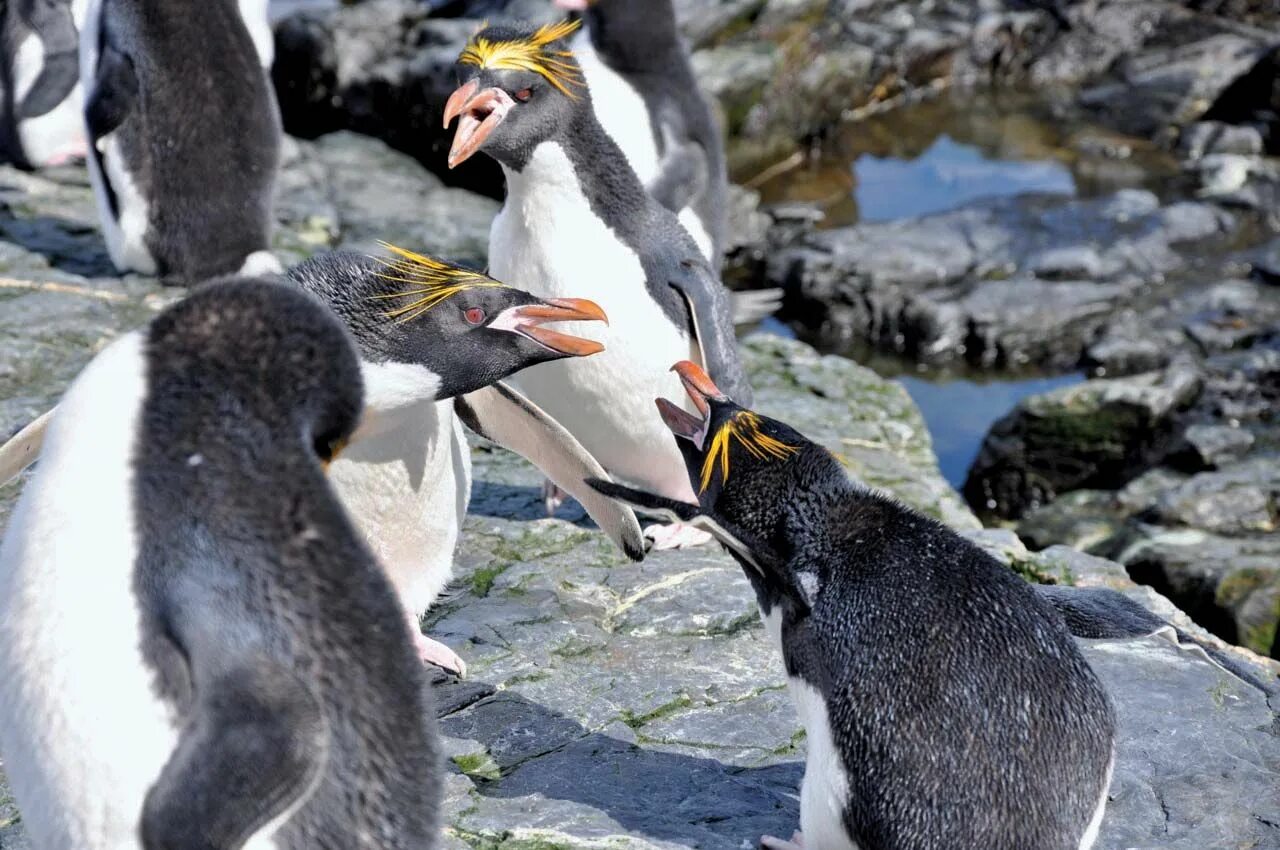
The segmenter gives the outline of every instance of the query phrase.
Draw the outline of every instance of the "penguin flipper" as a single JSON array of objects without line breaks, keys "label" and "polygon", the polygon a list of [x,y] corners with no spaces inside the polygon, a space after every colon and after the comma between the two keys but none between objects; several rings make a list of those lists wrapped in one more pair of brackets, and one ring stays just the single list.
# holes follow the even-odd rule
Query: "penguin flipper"
[{"label": "penguin flipper", "polygon": [[62,103],[74,88],[79,79],[78,35],[70,4],[37,2],[28,4],[17,13],[38,37],[43,51],[43,59],[40,71],[16,110],[16,117],[21,120],[35,118],[48,113]]},{"label": "penguin flipper", "polygon": [[1165,635],[1180,649],[1196,652],[1225,672],[1238,678],[1269,696],[1278,692],[1262,681],[1244,664],[1210,644],[1201,641],[1172,625],[1127,596],[1109,588],[1084,588],[1050,585],[1034,585],[1033,589],[1060,614],[1070,633],[1077,638],[1107,640],[1143,638],[1158,635]]},{"label": "penguin flipper", "polygon": [[708,168],[704,148],[693,142],[671,145],[664,153],[657,176],[647,188],[652,196],[662,205],[673,212],[678,213],[704,192],[708,178]]},{"label": "penguin flipper", "polygon": [[132,59],[105,40],[99,55],[95,83],[85,107],[85,118],[91,144],[108,135],[121,125],[133,110],[138,98],[139,85]]},{"label": "penguin flipper", "polygon": [[56,411],[56,406],[27,425],[0,448],[0,486],[7,484],[34,462],[39,456],[48,426]]},{"label": "penguin flipper", "polygon": [[738,350],[734,331],[729,292],[710,270],[704,260],[684,260],[680,264],[681,273],[673,275],[669,283],[684,299],[693,323],[693,330],[702,354],[701,365],[719,387],[736,402],[745,407],[752,405],[753,397]]},{"label": "penguin flipper", "polygon": [[149,848],[183,848],[187,850],[229,850],[240,847],[260,829],[297,806],[313,788],[327,755],[327,728],[319,702],[293,672],[280,664],[270,668],[258,663],[229,670],[212,682],[195,704],[176,748],[144,802],[140,831],[143,845]]},{"label": "penguin flipper", "polygon": [[607,472],[567,429],[527,398],[502,381],[455,399],[455,409],[460,419],[474,432],[525,457],[547,475],[555,484],[578,500],[597,524],[629,558],[635,561],[643,560],[645,550],[642,532],[633,510],[610,498],[605,498],[585,483],[591,478],[608,478]]}]

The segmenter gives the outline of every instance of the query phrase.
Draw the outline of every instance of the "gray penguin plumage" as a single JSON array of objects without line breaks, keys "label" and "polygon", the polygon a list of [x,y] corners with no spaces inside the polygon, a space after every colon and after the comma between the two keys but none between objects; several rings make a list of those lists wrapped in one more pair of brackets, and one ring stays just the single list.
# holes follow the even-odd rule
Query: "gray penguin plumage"
[{"label": "gray penguin plumage", "polygon": [[[801,794],[801,821],[807,846],[872,850],[942,850],[946,848],[1077,850],[1091,846],[1100,824],[1113,756],[1116,720],[1109,699],[1056,612],[1013,573],[947,527],[851,481],[836,458],[786,425],[738,406],[691,364],[680,364],[679,371],[702,416],[692,416],[664,400],[658,404],[686,459],[699,504],[683,504],[631,490],[632,501],[707,526],[727,545],[752,583],[765,622],[780,645],[792,693],[808,734],[806,774]],[[602,492],[624,497],[626,488],[601,484]]]},{"label": "gray penguin plumage", "polygon": [[678,214],[714,267],[720,266],[726,240],[728,183],[722,135],[709,101],[700,88],[679,30],[672,0],[578,0],[574,2],[558,2],[560,6],[583,9],[584,30],[573,38],[572,46],[593,94],[593,105],[603,127],[621,147],[641,181],[662,205]]},{"label": "gray penguin plumage", "polygon": [[177,283],[192,283],[227,274],[280,271],[269,251],[274,187],[281,153],[281,123],[273,89],[246,21],[234,0],[91,0],[80,44],[90,171],[109,253],[118,270],[155,274]]},{"label": "gray penguin plumage", "polygon": [[0,749],[29,834],[37,847],[111,848],[432,848],[437,840],[442,773],[429,686],[409,643],[394,591],[327,484],[324,467],[357,426],[361,408],[361,369],[348,333],[326,308],[295,288],[258,278],[213,283],[159,315],[147,328],[117,340],[88,366],[58,405],[38,471],[20,500],[0,551],[0,672],[7,683],[0,701]]}]

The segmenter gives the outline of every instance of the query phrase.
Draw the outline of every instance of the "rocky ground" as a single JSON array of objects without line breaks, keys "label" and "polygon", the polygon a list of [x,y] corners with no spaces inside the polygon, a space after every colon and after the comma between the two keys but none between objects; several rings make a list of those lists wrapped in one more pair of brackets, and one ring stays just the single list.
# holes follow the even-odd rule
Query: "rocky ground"
[{"label": "rocky ground", "polygon": [[[447,846],[455,848],[743,848],[764,832],[787,834],[796,826],[804,741],[783,686],[780,662],[764,637],[747,583],[727,556],[712,547],[653,555],[640,565],[628,563],[572,509],[553,519],[540,518],[537,474],[505,451],[477,444],[473,450],[476,484],[454,586],[425,622],[429,631],[458,650],[472,666],[470,680],[440,682],[436,697],[451,763],[447,783]],[[1130,848],[1280,847],[1280,706],[1192,654],[1155,639],[1088,645],[1085,651],[1109,689],[1121,719],[1117,766],[1099,850]],[[84,174],[71,168],[34,177],[0,167],[0,434],[8,435],[49,405],[94,352],[180,294],[143,277],[113,277],[99,236]],[[1059,546],[1032,554],[1009,531],[986,531],[938,473],[925,426],[903,390],[848,360],[818,354],[802,343],[757,335],[744,345],[760,408],[789,421],[840,454],[853,474],[970,534],[1031,580],[1116,587],[1205,639],[1213,640],[1155,592],[1132,584],[1122,566]],[[290,260],[329,246],[366,247],[379,237],[458,257],[479,257],[493,201],[452,188],[380,143],[346,133],[294,146],[283,179],[277,247]],[[28,850],[19,812],[0,780],[0,848]],[[0,489],[0,527],[6,520],[20,487]],[[1262,659],[1231,649],[1263,674]]]}]

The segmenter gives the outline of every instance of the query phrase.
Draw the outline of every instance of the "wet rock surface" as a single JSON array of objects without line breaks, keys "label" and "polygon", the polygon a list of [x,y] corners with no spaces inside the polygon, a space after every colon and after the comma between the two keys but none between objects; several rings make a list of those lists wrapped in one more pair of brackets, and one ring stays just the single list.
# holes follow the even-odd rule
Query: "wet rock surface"
[{"label": "wet rock surface", "polygon": [[[748,584],[728,557],[713,547],[655,554],[640,565],[629,563],[571,506],[554,519],[541,518],[538,473],[516,457],[478,442],[473,449],[476,483],[454,583],[426,620],[425,629],[460,652],[472,667],[469,681],[439,683],[436,698],[451,764],[446,790],[449,847],[532,847],[741,848],[765,832],[785,834],[796,826],[804,746],[775,649],[767,643]],[[1085,648],[1119,708],[1122,729],[1112,796],[1098,848],[1155,847],[1191,850],[1228,845],[1276,846],[1280,819],[1280,745],[1273,710],[1260,694],[1192,655],[1154,638]],[[85,179],[73,170],[30,176],[0,168],[0,431],[7,435],[54,402],[71,378],[110,338],[138,325],[179,294],[143,277],[115,278],[107,267]],[[1008,532],[985,532],[938,474],[923,421],[901,388],[844,359],[821,356],[799,342],[755,336],[744,347],[761,408],[795,425],[843,456],[852,474],[969,533],[1025,575],[1044,581],[1115,586],[1197,634],[1206,635],[1151,589],[1136,588],[1119,565],[1061,547],[1031,554]],[[379,143],[349,135],[296,146],[283,180],[277,248],[291,259],[334,244],[366,249],[376,237],[464,256],[484,241],[483,198],[459,195]],[[1170,481],[1145,496],[1168,515],[1213,516],[1213,487]],[[0,848],[28,849],[16,804],[0,782]],[[457,230],[422,225],[432,208],[459,208]],[[1213,457],[1235,458],[1235,442],[1196,435]],[[0,526],[5,523],[21,485],[0,489]],[[1248,489],[1249,480],[1228,479],[1221,486]],[[1214,468],[1225,475],[1235,460],[1220,460]]]}]

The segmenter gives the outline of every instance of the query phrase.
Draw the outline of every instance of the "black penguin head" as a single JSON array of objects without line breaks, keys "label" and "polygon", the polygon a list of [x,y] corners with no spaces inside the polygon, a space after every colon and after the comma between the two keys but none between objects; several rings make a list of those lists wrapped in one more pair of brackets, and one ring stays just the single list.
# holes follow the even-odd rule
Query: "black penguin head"
[{"label": "black penguin head", "polygon": [[459,86],[447,102],[443,116],[446,129],[456,116],[459,121],[447,163],[452,169],[481,149],[498,161],[513,166],[524,163],[537,145],[570,130],[574,114],[591,109],[590,98],[579,66],[571,51],[566,50],[561,41],[576,30],[581,22],[572,21],[538,27],[488,26],[471,38],[458,59]]},{"label": "black penguin head", "polygon": [[373,258],[342,252],[319,255],[290,270],[291,278],[329,302],[351,329],[366,359],[371,361],[401,363],[425,367],[440,378],[435,399],[451,398],[487,386],[529,366],[568,357],[587,356],[603,350],[603,344],[546,328],[545,323],[565,321],[608,321],[603,309],[587,299],[541,299],[476,272],[386,244],[391,257]]},{"label": "black penguin head", "polygon": [[362,410],[363,383],[359,360],[350,334],[324,304],[298,289],[269,279],[231,278],[208,283],[155,318],[148,329],[149,393],[148,412],[173,435],[173,442],[194,445],[205,455],[219,448],[260,453],[262,440],[291,440],[294,435],[324,464],[331,460],[355,430]]},{"label": "black penguin head", "polygon": [[700,415],[696,417],[667,399],[656,399],[660,415],[675,436],[702,512],[748,530],[764,539],[772,538],[784,506],[778,503],[788,493],[797,462],[810,453],[827,453],[790,426],[742,407],[722,393],[703,370],[692,362],[682,361],[673,367]]}]

